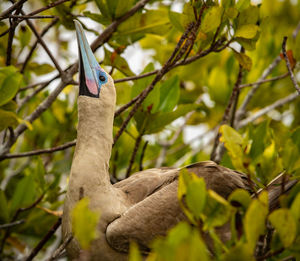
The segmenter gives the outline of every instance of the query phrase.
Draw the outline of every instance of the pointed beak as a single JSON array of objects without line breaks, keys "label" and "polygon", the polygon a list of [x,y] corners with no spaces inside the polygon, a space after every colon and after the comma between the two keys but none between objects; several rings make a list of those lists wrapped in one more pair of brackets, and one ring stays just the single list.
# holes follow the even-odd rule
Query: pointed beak
[{"label": "pointed beak", "polygon": [[75,20],[75,24],[79,51],[79,72],[80,72],[79,76],[80,78],[79,95],[83,95],[95,97],[99,97],[100,89],[101,85],[99,82],[98,72],[102,70],[97,61],[90,47],[83,30],[82,26],[79,22]]}]

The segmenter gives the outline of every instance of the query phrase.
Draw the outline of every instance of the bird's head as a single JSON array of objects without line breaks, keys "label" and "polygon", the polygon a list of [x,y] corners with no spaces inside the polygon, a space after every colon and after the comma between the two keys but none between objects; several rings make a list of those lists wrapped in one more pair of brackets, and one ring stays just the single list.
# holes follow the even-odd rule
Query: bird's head
[{"label": "bird's head", "polygon": [[[86,96],[91,97],[98,98],[102,96],[102,92],[113,95],[115,94],[115,90],[114,86],[113,81],[109,74],[102,69],[96,59],[93,53],[85,36],[83,29],[81,25],[78,21],[75,21],[75,25],[76,29],[77,37],[79,52],[79,96]],[[107,88],[109,90],[103,90]]]}]

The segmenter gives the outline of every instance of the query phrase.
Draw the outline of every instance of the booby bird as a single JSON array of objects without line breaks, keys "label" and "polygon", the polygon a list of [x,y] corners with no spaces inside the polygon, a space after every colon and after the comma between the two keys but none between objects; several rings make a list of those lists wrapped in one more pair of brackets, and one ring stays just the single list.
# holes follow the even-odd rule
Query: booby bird
[{"label": "booby bird", "polygon": [[[141,249],[146,253],[149,249],[149,244],[151,240],[160,235],[165,235],[168,230],[186,218],[180,207],[177,197],[178,176],[181,169],[177,168],[161,168],[151,169],[139,172],[120,182],[113,185],[111,183],[108,169],[113,140],[112,136],[116,97],[116,93],[113,80],[99,65],[91,50],[84,34],[83,29],[79,22],[75,22],[79,51],[79,75],[80,81],[78,103],[78,119],[77,142],[70,173],[69,183],[64,206],[62,225],[62,233],[65,240],[72,232],[71,212],[78,201],[84,197],[88,197],[91,209],[100,213],[101,215],[98,225],[98,238],[91,243],[89,253],[91,260],[128,260],[129,241],[136,241]],[[226,199],[231,192],[238,188],[249,189],[246,175],[218,165],[211,161],[206,161],[184,167],[189,171],[194,173],[205,180],[207,188],[213,190]],[[79,244],[74,237],[66,249],[71,260],[79,257],[80,253]],[[223,233],[222,240],[228,239],[228,233]]]}]

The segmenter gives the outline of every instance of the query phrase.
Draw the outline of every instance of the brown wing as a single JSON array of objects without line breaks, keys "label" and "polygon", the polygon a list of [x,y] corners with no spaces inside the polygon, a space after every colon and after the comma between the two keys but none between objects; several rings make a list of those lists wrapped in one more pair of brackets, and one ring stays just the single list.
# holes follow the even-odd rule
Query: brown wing
[{"label": "brown wing", "polygon": [[[147,251],[149,243],[156,237],[160,235],[165,235],[167,231],[180,221],[186,219],[178,203],[177,194],[178,178],[179,169],[164,173],[169,177],[160,181],[155,183],[155,186],[149,185],[143,185],[143,183],[136,180],[129,181],[125,184],[119,184],[120,189],[126,188],[129,194],[133,193],[137,198],[150,192],[152,192],[142,200],[136,203],[118,218],[108,225],[106,235],[109,244],[115,249],[121,252],[128,252],[129,246],[129,242],[133,240],[137,242],[143,250]],[[219,166],[213,162],[207,161],[185,167],[190,171],[195,173],[205,179],[208,189],[212,189],[225,198],[236,188],[246,188],[245,183],[245,175],[226,168]],[[147,193],[139,191],[144,189],[137,189],[130,186],[142,185],[152,189],[146,189]],[[156,174],[159,176],[162,174]]]},{"label": "brown wing", "polygon": [[175,179],[177,178],[178,174],[178,169],[170,168],[156,168],[154,169],[150,169],[143,171],[138,172],[130,176],[130,177],[115,184],[113,186],[122,190],[127,196],[128,201],[132,204],[135,204],[143,200],[147,197],[152,194],[156,191],[169,184]]}]

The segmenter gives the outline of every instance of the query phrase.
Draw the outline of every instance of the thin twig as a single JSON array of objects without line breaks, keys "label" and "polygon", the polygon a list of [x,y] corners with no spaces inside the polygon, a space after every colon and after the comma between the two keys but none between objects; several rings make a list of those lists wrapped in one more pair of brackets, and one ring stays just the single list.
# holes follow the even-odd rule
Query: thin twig
[{"label": "thin twig", "polygon": [[26,221],[23,219],[9,223],[5,224],[1,224],[0,227],[0,229],[4,229],[19,225],[24,223]]},{"label": "thin twig", "polygon": [[155,70],[153,71],[139,75],[135,76],[132,76],[124,78],[114,80],[114,82],[115,84],[128,81],[141,79],[142,78],[151,76],[157,73],[158,71],[159,70]]},{"label": "thin twig", "polygon": [[[161,167],[164,161],[167,154],[167,150],[174,144],[184,129],[186,125],[186,124],[190,119],[193,114],[194,114],[195,110],[189,112],[185,115],[184,120],[182,124],[176,131],[172,138],[169,141],[161,143],[159,144],[163,147],[162,148],[156,162],[155,167],[157,168]],[[201,95],[196,99],[195,104],[200,104],[200,103],[202,99],[202,95]]]},{"label": "thin twig", "polygon": [[286,64],[290,77],[295,88],[298,92],[300,95],[300,88],[297,82],[293,73],[289,59],[286,52],[286,46],[287,38],[285,35],[282,45],[282,50],[283,54]]},{"label": "thin twig", "polygon": [[24,4],[27,0],[21,0],[15,3],[9,8],[0,14],[0,21],[4,19],[15,10]]},{"label": "thin twig", "polygon": [[146,149],[149,142],[150,141],[146,141],[143,146],[140,159],[139,166],[139,170],[142,171],[143,169],[143,161]]},{"label": "thin twig", "polygon": [[278,100],[272,104],[258,111],[252,115],[246,118],[238,123],[236,128],[239,129],[245,126],[271,111],[288,103],[289,103],[294,100],[299,96],[299,92],[295,92],[289,95],[284,98]]},{"label": "thin twig", "polygon": [[44,11],[52,8],[65,2],[69,1],[71,0],[58,0],[60,1],[53,2],[48,5],[44,7],[34,11],[28,14],[28,15],[32,16],[42,12]]},{"label": "thin twig", "polygon": [[61,224],[61,219],[60,217],[57,221],[50,229],[42,239],[36,246],[32,251],[29,256],[25,259],[25,261],[29,261],[33,259],[39,252],[43,247],[49,240],[60,226]]},{"label": "thin twig", "polygon": [[8,18],[15,18],[19,20],[32,19],[42,19],[57,18],[57,16],[51,15],[38,16],[28,15],[9,15]]},{"label": "thin twig", "polygon": [[292,37],[295,39],[297,36],[300,30],[300,22],[299,22],[296,28],[293,32]]},{"label": "thin twig", "polygon": [[253,97],[258,88],[259,88],[260,84],[259,82],[266,79],[266,78],[272,71],[280,62],[281,61],[281,57],[278,55],[273,61],[264,71],[258,81],[258,84],[254,85],[247,94],[241,105],[237,111],[236,116],[237,121],[239,121],[244,117],[246,113],[246,109],[249,103]]},{"label": "thin twig", "polygon": [[[22,68],[21,68],[20,72],[23,73],[27,65],[27,64],[32,56],[36,47],[37,47],[38,41],[37,39],[34,44],[32,46],[30,50],[30,51],[25,59],[24,63],[22,64]],[[49,25],[47,25],[41,33],[40,36],[42,37],[48,32],[50,28],[56,24],[59,20],[58,18],[54,19],[53,19]]]},{"label": "thin twig", "polygon": [[139,146],[141,142],[144,131],[141,131],[141,132],[137,138],[135,144],[134,149],[132,153],[128,167],[126,173],[126,177],[127,179],[130,175],[133,164],[138,150]]},{"label": "thin twig", "polygon": [[47,261],[53,261],[60,257],[61,253],[65,250],[68,245],[72,240],[73,239],[73,235],[69,234],[65,241],[59,246]]},{"label": "thin twig", "polygon": [[[44,49],[52,61],[62,78],[63,79],[62,75],[63,77],[64,72],[61,68],[57,61],[52,54],[50,50],[46,44],[43,39],[37,31],[35,27],[31,21],[30,20],[26,20],[26,22],[30,28],[32,32],[33,32],[37,39]],[[22,11],[20,12],[24,15],[26,14]]]},{"label": "thin twig", "polygon": [[[15,222],[19,215],[20,214],[29,210],[33,208],[38,204],[39,204],[44,197],[44,194],[42,194],[39,198],[30,205],[27,207],[23,208],[19,208],[15,213],[13,217],[11,222]],[[10,228],[9,226],[6,230],[1,242],[0,253],[2,253],[7,238],[9,237],[10,233]]]},{"label": "thin twig", "polygon": [[286,73],[285,73],[281,75],[268,79],[262,80],[256,82],[244,84],[239,85],[240,89],[252,86],[259,85],[270,82],[275,81],[286,78],[289,74],[288,72]]},{"label": "thin twig", "polygon": [[35,155],[47,154],[55,152],[60,151],[67,149],[76,145],[76,140],[74,140],[55,147],[45,149],[41,149],[25,152],[13,154],[7,154],[0,157],[0,161],[6,159],[17,158],[34,156]]},{"label": "thin twig", "polygon": [[[230,98],[227,106],[224,113],[221,121],[220,126],[229,122],[233,125],[234,117],[235,119],[235,112],[234,108],[239,96],[239,86],[242,80],[242,67],[243,66],[239,65],[239,72]],[[211,154],[211,160],[216,162],[219,163],[222,157],[224,151],[220,145],[219,147],[220,139],[221,132],[218,130],[214,143],[213,148]]]}]

